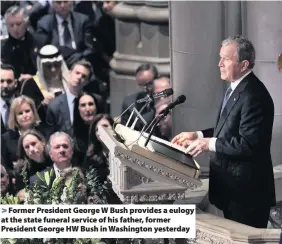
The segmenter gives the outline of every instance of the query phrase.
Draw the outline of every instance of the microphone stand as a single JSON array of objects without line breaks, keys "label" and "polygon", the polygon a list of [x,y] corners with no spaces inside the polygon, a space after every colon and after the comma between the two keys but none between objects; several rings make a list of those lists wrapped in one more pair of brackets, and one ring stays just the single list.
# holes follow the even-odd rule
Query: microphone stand
[{"label": "microphone stand", "polygon": [[144,146],[146,147],[152,135],[155,128],[159,122],[167,116],[170,110],[165,110],[167,111],[163,111],[165,112],[161,114],[156,120],[154,124],[153,124],[150,132],[147,139],[146,140]]}]

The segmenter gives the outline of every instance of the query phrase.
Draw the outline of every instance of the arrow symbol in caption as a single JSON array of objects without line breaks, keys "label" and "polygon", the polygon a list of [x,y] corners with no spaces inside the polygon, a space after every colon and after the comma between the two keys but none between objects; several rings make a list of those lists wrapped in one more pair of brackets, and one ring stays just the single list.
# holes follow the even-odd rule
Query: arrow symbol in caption
[{"label": "arrow symbol in caption", "polygon": [[2,208],[2,213],[8,212],[7,211],[7,209]]}]

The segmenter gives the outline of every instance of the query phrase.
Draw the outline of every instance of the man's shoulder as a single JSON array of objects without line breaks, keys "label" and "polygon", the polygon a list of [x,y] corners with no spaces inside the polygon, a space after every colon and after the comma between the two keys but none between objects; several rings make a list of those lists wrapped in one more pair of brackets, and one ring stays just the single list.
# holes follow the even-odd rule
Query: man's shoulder
[{"label": "man's shoulder", "polygon": [[90,18],[88,16],[82,13],[81,13],[74,11],[72,13],[74,19],[77,20],[81,20],[83,22],[88,20]]},{"label": "man's shoulder", "polygon": [[55,109],[59,109],[59,105],[60,103],[64,103],[65,100],[66,102],[66,93],[62,93],[64,94],[61,94],[50,101],[48,105],[48,108]]},{"label": "man's shoulder", "polygon": [[124,101],[135,101],[137,98],[139,94],[139,92],[135,92],[137,93],[133,93],[128,95],[124,97]]},{"label": "man's shoulder", "polygon": [[53,26],[50,26],[50,23],[52,23],[54,19],[54,13],[49,13],[51,14],[48,14],[44,16],[41,18],[40,19],[38,22],[38,26],[44,27],[48,27],[50,28]]}]

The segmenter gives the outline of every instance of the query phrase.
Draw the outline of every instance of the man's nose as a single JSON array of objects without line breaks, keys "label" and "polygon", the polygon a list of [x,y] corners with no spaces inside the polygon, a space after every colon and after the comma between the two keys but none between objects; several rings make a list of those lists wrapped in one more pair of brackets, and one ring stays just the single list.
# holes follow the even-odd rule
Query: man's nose
[{"label": "man's nose", "polygon": [[56,67],[53,65],[51,68],[51,72],[54,72],[52,73],[56,72]]},{"label": "man's nose", "polygon": [[220,59],[218,65],[220,67],[224,66],[223,65],[222,59]]}]

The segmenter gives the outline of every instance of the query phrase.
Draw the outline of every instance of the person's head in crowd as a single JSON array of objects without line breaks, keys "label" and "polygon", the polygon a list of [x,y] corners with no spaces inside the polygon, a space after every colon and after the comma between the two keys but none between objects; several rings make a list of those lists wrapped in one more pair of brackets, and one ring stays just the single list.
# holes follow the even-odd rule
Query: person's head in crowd
[{"label": "person's head in crowd", "polygon": [[104,1],[103,4],[103,10],[105,13],[109,12],[114,8],[117,3],[116,1]]},{"label": "person's head in crowd", "polygon": [[[154,80],[154,89],[153,93],[156,94],[161,92],[167,89],[171,88],[170,81],[168,77],[161,77]],[[171,96],[167,97],[160,97],[155,99],[156,103],[157,102],[161,100],[167,100],[167,103],[170,103],[172,98],[171,97]]]},{"label": "person's head in crowd", "polygon": [[64,85],[64,89],[67,89],[67,85],[68,73],[69,71],[63,58],[63,57],[58,48],[52,45],[45,45],[45,46],[41,48],[38,54],[37,60],[37,64],[38,74],[40,82],[46,91],[50,87],[54,86],[56,87]]},{"label": "person's head in crowd", "polygon": [[10,100],[15,94],[17,90],[18,82],[16,78],[15,77],[15,68],[10,65],[5,64],[1,64],[1,74],[0,72],[1,78],[1,96],[3,100]]},{"label": "person's head in crowd", "polygon": [[10,112],[9,116],[8,125],[9,129],[18,129],[22,132],[26,130],[30,129],[40,123],[40,119],[36,109],[34,101],[30,98],[26,96],[22,95],[20,96],[15,98],[12,102],[10,108]]},{"label": "person's head in crowd", "polygon": [[160,77],[154,80],[154,94],[164,91],[166,89],[167,89],[171,88],[170,81],[168,77],[162,76],[164,77]]},{"label": "person's head in crowd", "polygon": [[78,94],[82,92],[83,88],[87,85],[89,81],[89,77],[92,72],[92,68],[91,63],[85,60],[81,60],[76,62],[71,66],[71,68],[69,78],[68,85],[70,92],[77,96]]},{"label": "person's head in crowd", "polygon": [[233,37],[230,37],[223,41],[222,44],[219,55],[220,56],[220,60],[218,64],[219,68],[220,68],[221,78],[223,80],[231,82],[236,81],[253,68],[255,64],[255,50],[253,44],[249,40],[242,36],[238,35]]},{"label": "person's head in crowd", "polygon": [[98,110],[97,104],[98,104],[94,95],[90,93],[86,92],[82,92],[78,97],[78,109],[80,117],[83,121],[86,124],[90,124],[94,119],[96,114],[99,113],[99,108]]},{"label": "person's head in crowd", "polygon": [[1,181],[1,186],[0,184],[1,193],[0,195],[4,196],[5,195],[9,192],[9,185],[11,184],[11,180],[8,172],[4,165],[3,166],[2,161],[0,165]]},{"label": "person's head in crowd", "polygon": [[0,7],[1,15],[2,16],[4,16],[7,10],[8,9],[13,6],[14,6],[18,5],[18,1],[2,1],[0,2],[1,8]]},{"label": "person's head in crowd", "polygon": [[102,149],[101,140],[100,140],[98,132],[98,126],[100,126],[111,129],[113,128],[114,121],[112,117],[110,115],[106,114],[97,114],[95,117],[95,118],[90,127],[89,132],[89,144],[92,145],[93,145],[95,151],[103,150]]},{"label": "person's head in crowd", "polygon": [[[157,124],[160,133],[160,137],[162,138],[170,141],[172,134],[172,119],[171,112],[169,112],[167,116]],[[156,112],[156,116],[159,116],[160,112],[164,110],[168,105],[168,104],[167,100],[159,100],[155,105]]]},{"label": "person's head in crowd", "polygon": [[136,77],[137,85],[144,91],[150,93],[154,92],[153,91],[154,82],[153,81],[158,77],[158,73],[157,69],[154,65],[147,63],[145,64],[143,64],[137,68],[136,73]]},{"label": "person's head in crowd", "polygon": [[56,166],[58,168],[62,170],[68,167],[71,167],[71,163],[73,154],[74,143],[71,137],[67,134],[63,132],[55,132],[55,133],[51,135],[49,140],[46,146],[46,150],[52,161]]},{"label": "person's head in crowd", "polygon": [[20,40],[24,37],[26,32],[27,28],[28,17],[24,15],[24,9],[19,6],[13,6],[9,8],[8,8],[6,12],[4,17],[6,22],[9,35],[15,39]]},{"label": "person's head in crowd", "polygon": [[54,0],[56,1],[53,1],[53,8],[55,13],[64,19],[67,19],[69,16],[73,8],[73,1],[69,0],[63,1]]},{"label": "person's head in crowd", "polygon": [[35,130],[31,129],[23,133],[20,137],[18,144],[18,155],[20,159],[32,160],[33,161],[39,163],[44,163],[45,159],[45,151],[46,141],[43,135],[39,132]]}]

